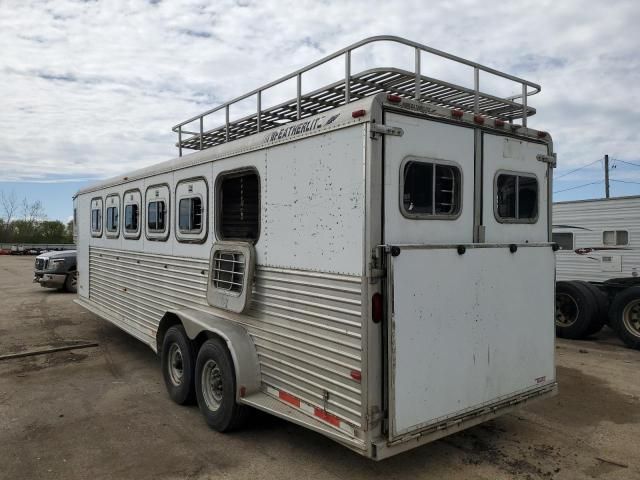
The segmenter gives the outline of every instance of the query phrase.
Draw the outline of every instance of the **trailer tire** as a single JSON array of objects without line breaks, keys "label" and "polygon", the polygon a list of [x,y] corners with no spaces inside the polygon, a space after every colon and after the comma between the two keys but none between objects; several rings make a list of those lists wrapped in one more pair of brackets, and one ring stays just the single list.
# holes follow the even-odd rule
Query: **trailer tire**
[{"label": "trailer tire", "polygon": [[596,311],[591,323],[585,333],[585,336],[594,335],[600,331],[608,321],[608,317],[609,303],[607,295],[604,292],[594,285],[585,281],[574,281],[582,285],[590,291],[596,304]]},{"label": "trailer tire", "polygon": [[591,291],[585,286],[577,282],[569,281],[560,281],[556,283],[556,310],[555,319],[556,335],[563,338],[578,339],[584,338],[587,334],[589,327],[593,322],[597,311],[597,305]]},{"label": "trailer tire", "polygon": [[235,397],[236,389],[236,382],[234,366],[230,353],[225,344],[217,338],[213,338],[206,341],[201,347],[197,357],[195,373],[195,389],[199,408],[209,426],[219,432],[226,432],[239,428],[245,421],[248,411],[248,407],[238,404]]},{"label": "trailer tire", "polygon": [[191,404],[195,398],[194,377],[194,373],[196,356],[193,346],[186,333],[182,325],[173,325],[166,332],[163,339],[161,358],[162,370],[165,384],[170,397],[174,402],[180,405]]},{"label": "trailer tire", "polygon": [[636,286],[625,289],[616,295],[612,303],[609,311],[610,325],[627,346],[636,349],[640,349],[640,287]]}]

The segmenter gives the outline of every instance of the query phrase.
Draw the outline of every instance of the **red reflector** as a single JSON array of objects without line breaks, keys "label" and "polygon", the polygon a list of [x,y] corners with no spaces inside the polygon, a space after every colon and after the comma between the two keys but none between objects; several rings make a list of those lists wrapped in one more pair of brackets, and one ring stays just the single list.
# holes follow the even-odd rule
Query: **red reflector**
[{"label": "red reflector", "polygon": [[451,111],[451,113],[452,117],[457,118],[462,118],[464,114],[463,110],[455,109]]},{"label": "red reflector", "polygon": [[505,125],[505,121],[498,119],[497,118],[494,122],[495,127],[503,127]]},{"label": "red reflector", "polygon": [[365,116],[366,112],[366,110],[362,109],[361,110],[357,110],[352,112],[352,117],[355,118],[361,117]]},{"label": "red reflector", "polygon": [[288,393],[283,391],[279,391],[279,398],[284,401],[294,406],[299,408],[300,406],[300,400],[292,395]]},{"label": "red reflector", "polygon": [[244,398],[246,395],[246,388],[245,386],[241,386],[240,389],[239,394],[241,398]]},{"label": "red reflector", "polygon": [[352,370],[350,373],[350,376],[355,380],[359,382],[361,381],[361,372],[356,370]]},{"label": "red reflector", "polygon": [[547,136],[547,132],[543,131],[538,131],[537,135],[539,139],[540,138],[545,138]]},{"label": "red reflector", "polygon": [[314,410],[314,415],[327,422],[334,426],[339,428],[340,424],[340,420],[335,416],[319,408],[315,407]]},{"label": "red reflector", "polygon": [[484,124],[485,120],[485,118],[481,115],[474,115],[474,122],[480,124]]},{"label": "red reflector", "polygon": [[400,96],[392,94],[388,94],[387,97],[388,102],[397,103],[401,102],[402,98]]},{"label": "red reflector", "polygon": [[381,323],[383,316],[383,306],[382,295],[379,293],[374,293],[372,297],[372,321],[375,323]]}]

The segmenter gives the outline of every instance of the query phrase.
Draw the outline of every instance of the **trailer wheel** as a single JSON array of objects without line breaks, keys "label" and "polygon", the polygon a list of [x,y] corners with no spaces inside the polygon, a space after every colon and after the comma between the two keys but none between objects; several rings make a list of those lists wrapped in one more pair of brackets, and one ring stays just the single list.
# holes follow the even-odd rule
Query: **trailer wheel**
[{"label": "trailer wheel", "polygon": [[589,336],[598,333],[608,321],[609,300],[606,294],[596,286],[586,281],[574,281],[582,285],[591,292],[596,305],[596,310],[591,323],[585,333],[585,336]]},{"label": "trailer wheel", "polygon": [[556,315],[555,319],[556,335],[564,338],[579,339],[585,337],[597,311],[597,307],[595,299],[593,299],[591,291],[586,287],[576,282],[561,281],[556,283]]},{"label": "trailer wheel", "polygon": [[640,349],[640,287],[630,287],[617,294],[612,302],[609,314],[610,316],[610,325],[616,332],[626,345],[632,348]]},{"label": "trailer wheel", "polygon": [[174,325],[168,329],[164,336],[161,355],[162,369],[164,379],[167,390],[172,400],[178,404],[182,405],[192,403],[194,399],[194,370],[196,357],[192,344],[187,335],[182,325]]},{"label": "trailer wheel", "polygon": [[241,426],[246,417],[247,407],[237,403],[235,398],[236,388],[236,382],[233,361],[227,347],[219,339],[209,339],[201,347],[197,357],[195,380],[197,401],[200,409],[210,427],[220,432],[231,431]]}]

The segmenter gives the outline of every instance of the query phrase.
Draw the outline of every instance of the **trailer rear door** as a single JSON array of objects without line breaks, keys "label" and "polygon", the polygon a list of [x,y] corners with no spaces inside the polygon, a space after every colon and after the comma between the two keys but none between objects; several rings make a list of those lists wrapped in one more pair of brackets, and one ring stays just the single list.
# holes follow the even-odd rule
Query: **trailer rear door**
[{"label": "trailer rear door", "polygon": [[[546,201],[538,204],[536,219],[526,223],[496,222],[487,227],[487,237],[496,239],[491,243],[473,243],[473,215],[478,209],[474,202],[482,202],[481,211],[493,215],[494,193],[474,194],[474,183],[493,187],[492,182],[500,172],[536,175],[542,192],[546,187],[545,165],[535,159],[539,147],[507,144],[503,138],[491,139],[487,155],[499,156],[500,161],[485,161],[475,156],[475,132],[471,128],[388,114],[384,123],[403,128],[403,137],[385,137],[384,168],[384,243],[389,246],[387,259],[388,353],[388,384],[389,436],[391,440],[434,425],[487,409],[498,403],[527,396],[555,382],[554,353],[554,254],[547,240]],[[437,169],[438,165],[455,166],[460,172],[454,186],[446,179],[458,174],[447,168]],[[491,182],[474,182],[474,173],[479,171]],[[502,155],[517,152],[518,159],[509,159]],[[451,195],[446,191],[457,189],[458,193]],[[458,205],[448,210],[446,203]],[[407,162],[417,162],[407,169]],[[417,184],[424,185],[422,193]]]}]

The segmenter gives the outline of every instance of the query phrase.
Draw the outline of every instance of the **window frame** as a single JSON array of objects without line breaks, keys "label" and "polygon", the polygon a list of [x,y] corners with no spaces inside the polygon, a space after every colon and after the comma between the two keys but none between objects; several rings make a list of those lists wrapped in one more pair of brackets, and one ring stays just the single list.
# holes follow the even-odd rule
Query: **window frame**
[{"label": "window frame", "polygon": [[[560,248],[559,247],[559,251],[574,251],[576,247],[575,246],[575,234],[572,232],[552,232],[552,242],[558,244]],[[553,237],[555,235],[570,235],[571,237],[571,248],[569,249],[562,248],[562,247],[558,241],[557,243]]]},{"label": "window frame", "polygon": [[[142,234],[142,224],[143,220],[142,211],[142,193],[139,188],[132,188],[125,191],[122,195],[122,236],[128,240],[138,240]],[[138,229],[129,231],[127,229],[127,207],[130,205],[136,205],[138,208]],[[132,200],[127,200],[127,195],[138,195]]]},{"label": "window frame", "polygon": [[[164,242],[168,240],[171,230],[171,190],[169,184],[165,182],[157,184],[153,184],[146,188],[145,193],[145,219],[144,226],[146,239],[150,241],[157,241]],[[153,230],[149,228],[148,221],[148,212],[149,204],[153,202],[166,202],[165,210],[166,214],[165,225],[165,230]],[[166,199],[164,195],[155,196],[150,198],[149,194],[150,190],[161,188],[166,189]]]},{"label": "window frame", "polygon": [[[123,194],[123,213],[122,224],[123,238],[131,240],[136,240],[140,239],[142,231],[142,227],[144,220],[142,207],[142,194],[139,188],[126,190]],[[126,207],[130,205],[136,205],[138,208],[138,227],[136,231],[128,231],[126,227]],[[137,194],[137,199],[127,201],[127,195],[131,194]]]},{"label": "window frame", "polygon": [[[405,218],[413,220],[456,220],[461,216],[463,209],[464,175],[462,167],[460,164],[454,161],[425,157],[409,156],[404,158],[400,164],[399,175],[399,208],[401,213]],[[456,214],[431,214],[410,212],[406,210],[404,204],[405,168],[410,162],[423,163],[433,165],[433,182],[435,182],[435,171],[437,166],[447,166],[456,168],[459,175],[459,204]],[[435,198],[435,188],[433,192]]]},{"label": "window frame", "polygon": [[[494,217],[498,223],[505,224],[534,224],[538,222],[540,215],[540,182],[537,175],[531,172],[525,172],[501,169],[496,171],[494,178],[493,205]],[[519,211],[519,178],[522,177],[533,178],[536,182],[536,213],[535,217],[522,219],[518,218],[504,217],[500,216],[498,212],[498,202],[497,198],[498,188],[498,178],[502,175],[516,176],[516,202],[515,209],[517,216]]]},{"label": "window frame", "polygon": [[[207,179],[203,176],[191,177],[179,180],[176,184],[174,192],[176,209],[175,222],[176,220],[175,233],[176,240],[181,243],[201,244],[207,242],[209,231],[209,185]],[[189,231],[180,229],[180,201],[186,199],[192,198],[200,198],[202,205],[202,221],[200,230],[191,230]],[[180,186],[187,183],[195,184],[201,182],[204,186],[204,193],[195,192],[184,194],[179,193]]]},{"label": "window frame", "polygon": [[[603,230],[602,235],[602,242],[603,246],[628,246],[630,243],[630,235],[628,230],[620,229],[621,230],[616,229],[613,229],[609,230]],[[609,244],[605,243],[604,237],[606,232],[613,232],[615,235],[615,243],[613,244]],[[618,243],[618,232],[625,232],[627,237],[627,239],[626,243]]]},{"label": "window frame", "polygon": [[[215,227],[215,235],[218,242],[248,242],[256,245],[260,238],[262,229],[262,181],[258,169],[254,166],[247,166],[229,170],[223,171],[217,174],[214,187],[215,197],[215,217],[214,221]],[[239,177],[246,173],[251,173],[255,174],[258,180],[258,227],[257,234],[255,239],[224,237],[221,233],[222,211],[222,192],[221,185],[225,178],[230,178]]]},{"label": "window frame", "polygon": [[[92,237],[97,238],[101,238],[104,228],[104,202],[102,197],[93,197],[90,201],[90,232]],[[93,214],[94,210],[100,212],[100,230],[93,230]],[[100,208],[94,208],[93,206],[94,201],[100,201]]]},{"label": "window frame", "polygon": [[[105,234],[107,238],[113,239],[117,239],[120,234],[120,219],[121,221],[120,213],[120,198],[119,194],[115,193],[111,193],[105,197],[104,208],[104,219],[103,219]],[[109,230],[106,220],[107,220],[107,213],[109,208],[115,208],[118,214],[118,217],[115,230]],[[110,198],[116,198],[117,202],[115,206],[106,205]]]}]

